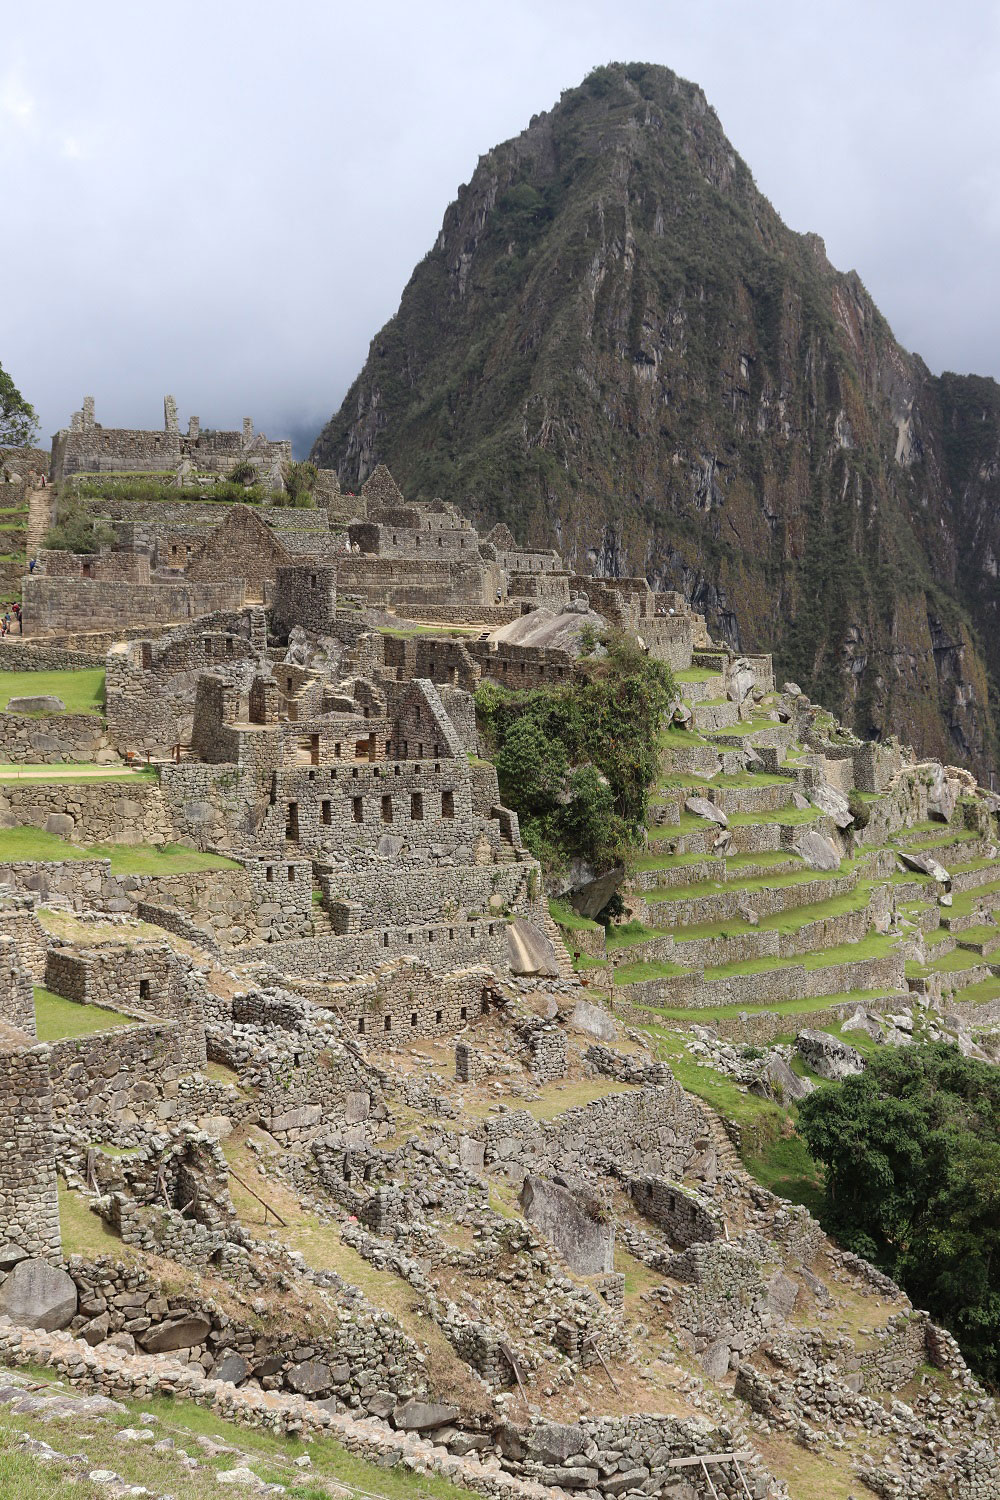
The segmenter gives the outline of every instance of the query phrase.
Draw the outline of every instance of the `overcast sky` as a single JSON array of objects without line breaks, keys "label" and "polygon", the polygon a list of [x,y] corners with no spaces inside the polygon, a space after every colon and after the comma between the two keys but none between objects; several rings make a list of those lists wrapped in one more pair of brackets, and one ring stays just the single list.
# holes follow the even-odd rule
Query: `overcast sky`
[{"label": "overcast sky", "polygon": [[822,233],[834,264],[857,269],[904,345],[921,353],[932,368],[1000,375],[1000,7],[987,0],[513,0],[485,5],[472,0],[284,0],[177,0],[171,4],[37,0],[5,11],[0,61],[0,361],[39,411],[46,439],[91,392],[107,426],[160,426],[166,391],[207,426],[234,426],[247,413],[270,435],[311,435],[340,403],[375,333],[394,310],[411,269],[433,243],[447,205],[483,151],[515,134],[595,65],[616,59],[659,62],[700,83],[759,184],[791,228]]}]

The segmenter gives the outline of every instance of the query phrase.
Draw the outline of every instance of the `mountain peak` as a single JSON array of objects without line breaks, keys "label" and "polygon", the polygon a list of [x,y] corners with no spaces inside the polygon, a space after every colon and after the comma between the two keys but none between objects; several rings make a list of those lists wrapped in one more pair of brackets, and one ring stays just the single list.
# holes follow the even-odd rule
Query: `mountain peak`
[{"label": "mountain peak", "polygon": [[488,150],[445,214],[440,234],[405,288],[398,312],[374,339],[367,363],[313,451],[355,490],[381,459],[389,463],[408,493],[459,500],[484,524],[502,520],[537,545],[555,545],[583,570],[646,575],[656,587],[680,589],[734,647],[775,647],[781,668],[869,736],[897,732],[926,752],[987,768],[995,746],[988,683],[1000,684],[1000,640],[989,560],[1000,554],[1000,513],[989,463],[970,472],[970,453],[988,459],[1000,449],[995,401],[985,428],[971,417],[984,403],[960,380],[937,381],[896,342],[857,274],[835,271],[820,235],[790,232],[758,188],[699,87],[660,65],[615,62],[595,69],[515,137]]}]

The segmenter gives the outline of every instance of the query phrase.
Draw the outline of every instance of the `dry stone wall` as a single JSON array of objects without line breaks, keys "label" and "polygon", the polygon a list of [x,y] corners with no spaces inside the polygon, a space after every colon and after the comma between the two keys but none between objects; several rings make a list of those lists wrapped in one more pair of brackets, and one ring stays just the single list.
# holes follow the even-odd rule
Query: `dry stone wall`
[{"label": "dry stone wall", "polygon": [[52,1124],[53,1089],[50,1074],[50,1049],[0,1021],[0,1180],[0,1241],[26,1255],[57,1262],[61,1253],[58,1204]]}]

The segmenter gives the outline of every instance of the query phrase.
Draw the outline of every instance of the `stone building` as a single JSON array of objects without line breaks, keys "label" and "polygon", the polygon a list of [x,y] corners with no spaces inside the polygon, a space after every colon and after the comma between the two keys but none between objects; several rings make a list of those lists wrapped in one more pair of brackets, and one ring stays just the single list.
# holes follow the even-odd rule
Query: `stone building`
[{"label": "stone building", "polygon": [[244,418],[241,431],[202,430],[199,417],[190,417],[186,434],[179,430],[176,402],[172,396],[164,397],[164,426],[162,431],[106,428],[95,421],[93,396],[87,396],[80,411],[73,414],[69,429],[62,429],[53,437],[50,476],[54,482],[77,473],[173,472],[183,461],[208,474],[227,475],[239,462],[250,461],[266,476],[274,465],[292,462],[291,440],[270,441],[262,434],[254,434],[252,418]]}]

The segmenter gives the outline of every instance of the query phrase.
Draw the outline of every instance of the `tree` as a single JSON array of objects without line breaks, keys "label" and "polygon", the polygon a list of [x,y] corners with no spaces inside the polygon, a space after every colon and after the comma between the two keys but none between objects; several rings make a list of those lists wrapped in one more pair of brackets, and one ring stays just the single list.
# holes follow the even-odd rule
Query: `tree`
[{"label": "tree", "polygon": [[970,1361],[991,1381],[1000,1377],[1000,1069],[962,1055],[956,1047],[940,1044],[878,1051],[862,1075],[817,1091],[799,1104],[798,1126],[813,1156],[826,1165],[824,1225],[845,1245],[891,1273],[915,1302],[951,1328]]},{"label": "tree", "polygon": [[19,447],[30,446],[35,436],[39,424],[35,410],[23,397],[11,378],[0,364],[0,446]]},{"label": "tree", "polygon": [[518,812],[524,842],[550,871],[579,858],[599,868],[621,862],[642,839],[649,791],[658,771],[658,731],[675,690],[669,668],[647,656],[629,637],[612,633],[602,643],[603,655],[578,660],[570,684],[513,693],[487,680],[476,692],[477,715],[495,759],[503,802]]}]

